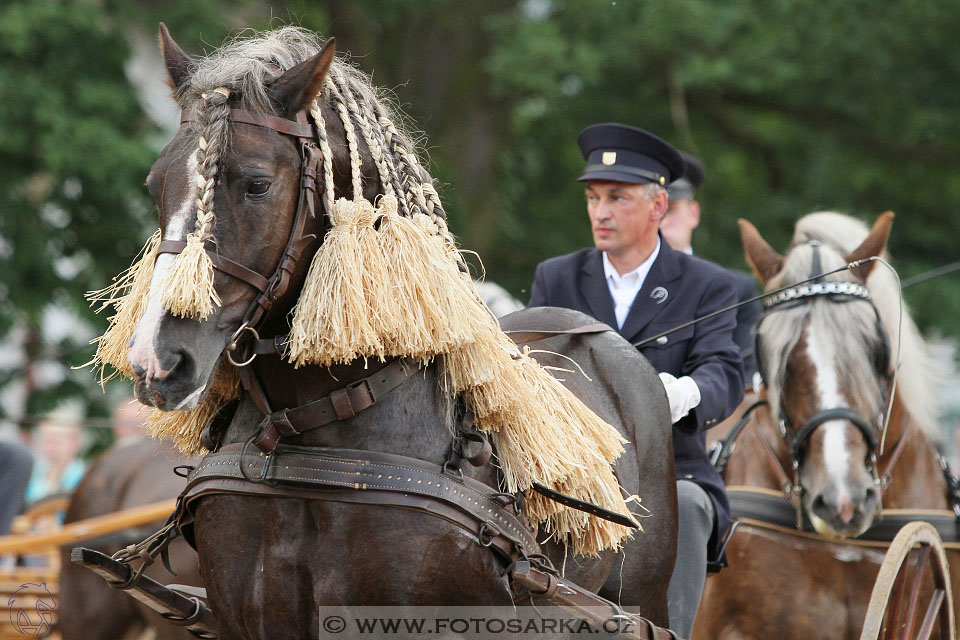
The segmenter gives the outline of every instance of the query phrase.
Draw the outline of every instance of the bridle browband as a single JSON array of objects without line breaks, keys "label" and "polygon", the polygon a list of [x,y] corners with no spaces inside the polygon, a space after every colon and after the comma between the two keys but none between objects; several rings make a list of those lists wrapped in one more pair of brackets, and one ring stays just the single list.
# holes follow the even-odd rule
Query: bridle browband
[{"label": "bridle browband", "polygon": [[[315,217],[320,161],[320,155],[315,140],[314,128],[304,111],[297,112],[295,121],[268,114],[231,107],[226,118],[231,121],[266,128],[294,138],[299,142],[301,161],[300,188],[296,213],[285,248],[272,275],[266,277],[233,260],[219,254],[209,248],[204,248],[215,269],[251,286],[260,293],[246,310],[239,328],[228,343],[227,356],[233,364],[243,364],[234,362],[232,355],[244,333],[249,330],[256,338],[256,332],[275,302],[282,297],[289,287],[290,279],[304,250],[316,237],[312,235],[304,235],[307,220]],[[177,240],[161,240],[157,252],[179,254],[186,246],[186,242]],[[194,120],[194,114],[185,110],[181,115],[181,126]]]}]

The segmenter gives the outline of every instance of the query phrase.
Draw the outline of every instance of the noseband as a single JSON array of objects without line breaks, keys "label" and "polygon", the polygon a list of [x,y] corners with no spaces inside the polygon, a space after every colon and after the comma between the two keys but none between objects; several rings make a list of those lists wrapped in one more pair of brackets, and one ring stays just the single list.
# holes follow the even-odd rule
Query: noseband
[{"label": "noseband", "polygon": [[[240,326],[227,345],[226,355],[234,365],[241,366],[246,363],[234,362],[232,355],[244,333],[249,331],[254,337],[258,337],[256,331],[273,305],[288,289],[291,276],[305,248],[316,238],[312,235],[304,235],[307,220],[316,216],[317,181],[320,164],[320,154],[314,139],[314,131],[304,111],[297,112],[295,121],[263,113],[231,108],[228,115],[230,121],[263,127],[294,138],[299,144],[301,160],[300,188],[295,217],[286,245],[277,266],[271,276],[266,277],[205,247],[215,269],[251,286],[260,293],[246,311]],[[159,253],[180,254],[186,246],[186,241],[164,240],[159,243]],[[184,111],[181,115],[181,127],[195,118],[192,113]]]}]

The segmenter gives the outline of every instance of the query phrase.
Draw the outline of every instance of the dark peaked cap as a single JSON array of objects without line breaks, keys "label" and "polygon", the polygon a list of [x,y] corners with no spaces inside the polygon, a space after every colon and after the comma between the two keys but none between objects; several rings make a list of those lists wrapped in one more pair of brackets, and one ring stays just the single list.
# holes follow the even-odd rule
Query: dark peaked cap
[{"label": "dark peaked cap", "polygon": [[589,126],[582,131],[577,141],[587,163],[583,173],[577,181],[605,180],[640,184],[653,183],[666,186],[684,174],[684,162],[678,151],[665,141],[653,134],[639,128],[616,123],[602,123]]},{"label": "dark peaked cap", "polygon": [[685,170],[684,175],[668,187],[668,196],[670,200],[693,199],[694,193],[702,184],[705,178],[705,172],[703,166],[695,156],[683,151],[679,151],[684,162]]}]

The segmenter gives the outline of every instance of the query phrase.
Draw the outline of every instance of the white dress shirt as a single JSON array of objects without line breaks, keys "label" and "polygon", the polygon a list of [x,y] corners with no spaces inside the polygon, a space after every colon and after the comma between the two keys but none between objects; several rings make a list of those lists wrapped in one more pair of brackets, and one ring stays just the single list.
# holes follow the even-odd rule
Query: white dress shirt
[{"label": "white dress shirt", "polygon": [[660,240],[658,236],[657,244],[655,248],[647,259],[632,271],[621,275],[613,265],[604,251],[602,255],[603,264],[606,282],[613,302],[618,329],[622,327],[629,313],[630,309],[646,278],[653,263],[658,255],[660,247]]}]

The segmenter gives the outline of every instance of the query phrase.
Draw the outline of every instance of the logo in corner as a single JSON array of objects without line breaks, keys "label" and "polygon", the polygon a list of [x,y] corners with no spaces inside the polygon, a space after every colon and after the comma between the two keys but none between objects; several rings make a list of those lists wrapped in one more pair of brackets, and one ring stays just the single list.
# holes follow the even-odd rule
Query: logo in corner
[{"label": "logo in corner", "polygon": [[660,304],[667,300],[669,294],[667,290],[662,286],[658,286],[651,292],[650,297],[654,300],[656,304]]},{"label": "logo in corner", "polygon": [[39,584],[31,583],[25,583],[9,597],[8,602],[10,620],[12,625],[20,634],[31,637],[41,638],[46,636],[52,631],[57,603],[53,595],[48,589],[45,582]]}]

